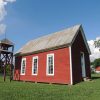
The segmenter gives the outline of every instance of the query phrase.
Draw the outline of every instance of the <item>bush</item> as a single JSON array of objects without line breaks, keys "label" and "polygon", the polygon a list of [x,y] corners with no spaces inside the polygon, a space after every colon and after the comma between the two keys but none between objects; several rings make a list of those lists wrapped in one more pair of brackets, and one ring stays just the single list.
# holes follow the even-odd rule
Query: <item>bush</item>
[{"label": "bush", "polygon": [[95,60],[94,60],[93,64],[94,68],[95,68],[99,66],[100,66],[100,58]]},{"label": "bush", "polygon": [[[10,66],[8,64],[6,67],[6,75],[10,75]],[[4,72],[4,67],[1,67],[0,65],[0,73],[3,74]]]}]

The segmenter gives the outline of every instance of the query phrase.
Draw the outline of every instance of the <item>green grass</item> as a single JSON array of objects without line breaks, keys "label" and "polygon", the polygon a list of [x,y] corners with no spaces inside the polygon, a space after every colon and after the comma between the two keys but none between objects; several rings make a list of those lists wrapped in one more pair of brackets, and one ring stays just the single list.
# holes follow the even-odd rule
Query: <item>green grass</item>
[{"label": "green grass", "polygon": [[5,83],[4,81],[3,83],[3,79],[4,78],[0,77],[0,100],[100,100],[100,74],[94,74],[92,75],[93,79],[93,80],[89,82],[82,82],[72,86],[68,85],[61,85],[49,84],[37,83],[21,82],[13,81],[10,83],[8,78]]}]

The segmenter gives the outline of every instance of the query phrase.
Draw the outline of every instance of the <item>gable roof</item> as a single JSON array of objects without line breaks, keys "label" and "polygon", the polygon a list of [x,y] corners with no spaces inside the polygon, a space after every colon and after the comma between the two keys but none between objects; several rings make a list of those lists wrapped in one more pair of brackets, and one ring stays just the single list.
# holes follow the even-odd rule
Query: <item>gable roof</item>
[{"label": "gable roof", "polygon": [[[50,34],[36,39],[30,41],[19,50],[15,55],[18,54],[22,54],[33,53],[37,51],[49,49],[51,48],[52,50],[52,48],[61,47],[72,45],[72,43],[74,39],[74,37],[79,33],[77,32],[81,29],[81,25],[76,25],[74,26],[61,31]],[[85,37],[86,45],[87,49],[89,49],[88,45]],[[87,51],[91,52],[89,50]]]}]

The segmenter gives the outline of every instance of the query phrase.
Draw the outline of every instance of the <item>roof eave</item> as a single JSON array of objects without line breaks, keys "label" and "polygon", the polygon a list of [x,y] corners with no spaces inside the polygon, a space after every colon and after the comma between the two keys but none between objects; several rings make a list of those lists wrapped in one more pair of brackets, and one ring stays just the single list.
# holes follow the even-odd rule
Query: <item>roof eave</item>
[{"label": "roof eave", "polygon": [[17,56],[15,57],[20,56],[25,56],[35,54],[43,52],[51,51],[64,48],[68,47],[72,44],[69,43],[67,44],[66,44],[54,47],[44,49],[36,51],[24,53],[20,52],[15,54],[14,56]]}]

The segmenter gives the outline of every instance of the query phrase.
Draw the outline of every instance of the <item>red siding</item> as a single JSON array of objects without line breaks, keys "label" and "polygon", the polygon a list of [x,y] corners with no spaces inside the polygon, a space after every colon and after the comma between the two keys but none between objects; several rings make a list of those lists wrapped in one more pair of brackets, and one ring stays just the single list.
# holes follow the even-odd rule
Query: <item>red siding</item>
[{"label": "red siding", "polygon": [[[41,82],[56,83],[66,84],[70,84],[70,63],[69,58],[70,60],[69,55],[69,48],[62,48],[64,49],[60,49],[52,51],[45,52],[37,54],[30,55],[28,56],[23,56],[25,57],[27,62],[26,63],[26,71],[25,75],[20,75],[20,71],[21,61],[22,57],[16,57],[15,64],[16,62],[15,75],[15,80],[21,80],[26,81]],[[50,53],[54,53],[54,76],[47,76],[46,73],[46,64],[47,54],[49,54]],[[38,75],[36,76],[32,75],[32,57],[35,57],[33,56],[38,56]]]},{"label": "red siding", "polygon": [[100,71],[100,66],[97,66],[95,70],[98,71]]},{"label": "red siding", "polygon": [[91,77],[90,64],[89,55],[85,44],[82,36],[80,32],[79,33],[76,38],[72,46],[72,63],[73,77],[73,83],[75,83],[79,82],[83,80],[82,77],[81,61],[81,58],[80,53],[83,52],[84,52],[85,60],[86,75],[87,77]]}]

